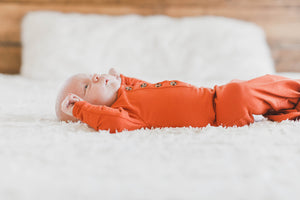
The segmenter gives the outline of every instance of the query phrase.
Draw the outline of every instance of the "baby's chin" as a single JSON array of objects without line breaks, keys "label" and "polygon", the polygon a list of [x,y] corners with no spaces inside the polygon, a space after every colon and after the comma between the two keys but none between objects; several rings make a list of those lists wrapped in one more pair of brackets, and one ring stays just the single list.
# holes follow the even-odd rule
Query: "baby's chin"
[{"label": "baby's chin", "polygon": [[113,81],[110,83],[110,86],[112,89],[113,90],[117,92],[118,92],[119,89],[121,85],[121,81],[117,80]]}]

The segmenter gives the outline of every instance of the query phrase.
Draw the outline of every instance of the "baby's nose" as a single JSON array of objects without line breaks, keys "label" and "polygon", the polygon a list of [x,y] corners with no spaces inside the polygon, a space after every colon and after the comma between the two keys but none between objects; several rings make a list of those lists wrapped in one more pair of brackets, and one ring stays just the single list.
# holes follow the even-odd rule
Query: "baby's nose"
[{"label": "baby's nose", "polygon": [[98,74],[94,74],[92,78],[93,83],[94,82],[98,82],[100,77],[100,75]]}]

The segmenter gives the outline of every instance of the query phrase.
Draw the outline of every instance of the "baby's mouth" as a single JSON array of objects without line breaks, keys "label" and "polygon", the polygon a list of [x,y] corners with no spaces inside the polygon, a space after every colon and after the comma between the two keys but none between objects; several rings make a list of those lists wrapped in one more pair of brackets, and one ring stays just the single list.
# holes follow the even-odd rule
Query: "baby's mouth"
[{"label": "baby's mouth", "polygon": [[107,78],[105,81],[106,86],[108,84],[109,80]]}]

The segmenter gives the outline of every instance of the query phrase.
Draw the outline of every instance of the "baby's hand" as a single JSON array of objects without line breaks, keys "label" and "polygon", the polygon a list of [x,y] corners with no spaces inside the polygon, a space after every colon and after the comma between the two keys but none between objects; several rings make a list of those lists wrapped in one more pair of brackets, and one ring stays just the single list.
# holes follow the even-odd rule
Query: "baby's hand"
[{"label": "baby's hand", "polygon": [[120,73],[117,72],[114,68],[110,68],[109,73],[107,74],[114,76],[118,79],[120,79]]},{"label": "baby's hand", "polygon": [[73,112],[74,104],[79,101],[83,101],[83,99],[82,99],[76,95],[71,93],[66,96],[66,97],[63,101],[61,105],[61,110],[65,113],[71,116],[73,116]]}]

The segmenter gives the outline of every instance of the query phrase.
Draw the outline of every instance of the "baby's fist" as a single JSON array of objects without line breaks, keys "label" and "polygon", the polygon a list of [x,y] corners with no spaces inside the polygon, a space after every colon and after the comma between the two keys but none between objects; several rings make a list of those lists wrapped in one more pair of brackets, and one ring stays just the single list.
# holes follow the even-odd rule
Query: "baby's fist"
[{"label": "baby's fist", "polygon": [[110,68],[109,71],[109,73],[107,74],[114,76],[118,79],[120,78],[120,73],[117,72],[114,68]]},{"label": "baby's fist", "polygon": [[73,116],[73,112],[74,104],[79,101],[83,101],[83,99],[82,99],[76,95],[71,93],[67,95],[63,101],[61,105],[61,108],[62,112],[71,116]]}]

